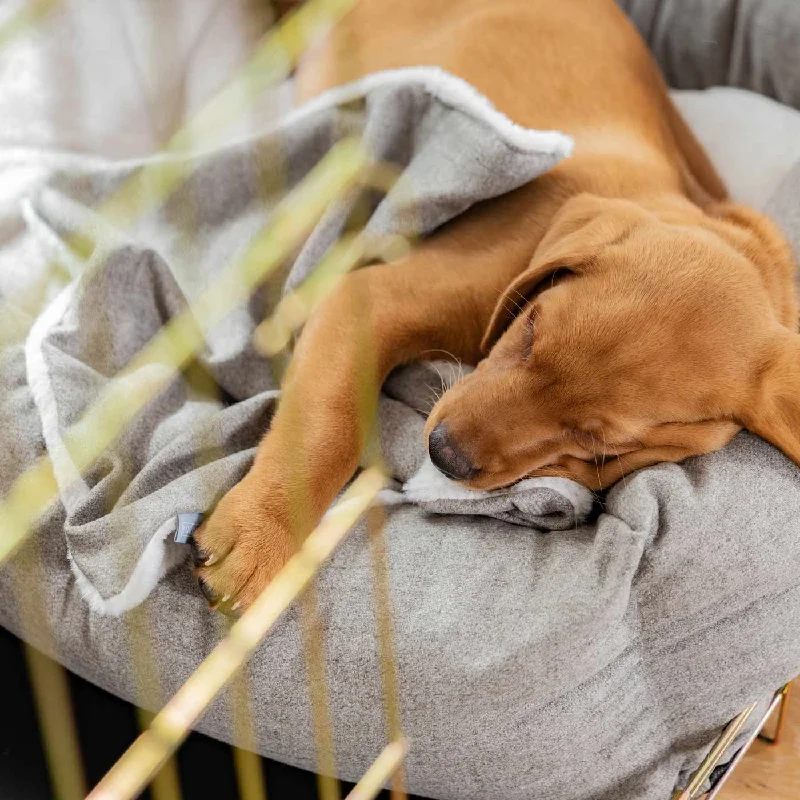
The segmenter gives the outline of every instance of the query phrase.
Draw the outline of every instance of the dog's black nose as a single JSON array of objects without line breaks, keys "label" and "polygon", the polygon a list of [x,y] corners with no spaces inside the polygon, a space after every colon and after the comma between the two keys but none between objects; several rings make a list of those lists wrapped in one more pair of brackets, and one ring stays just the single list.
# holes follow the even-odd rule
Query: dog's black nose
[{"label": "dog's black nose", "polygon": [[459,450],[450,437],[445,423],[439,423],[429,435],[428,446],[430,457],[435,466],[448,477],[457,480],[463,480],[468,478],[475,472],[468,458]]}]

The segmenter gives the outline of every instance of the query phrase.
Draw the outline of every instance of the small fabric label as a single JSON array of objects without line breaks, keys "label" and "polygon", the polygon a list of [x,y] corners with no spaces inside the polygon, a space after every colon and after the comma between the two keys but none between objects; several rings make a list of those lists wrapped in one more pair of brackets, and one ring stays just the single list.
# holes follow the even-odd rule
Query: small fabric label
[{"label": "small fabric label", "polygon": [[180,513],[177,517],[177,529],[174,535],[174,542],[182,544],[186,544],[203,521],[203,514],[192,512],[190,513]]}]

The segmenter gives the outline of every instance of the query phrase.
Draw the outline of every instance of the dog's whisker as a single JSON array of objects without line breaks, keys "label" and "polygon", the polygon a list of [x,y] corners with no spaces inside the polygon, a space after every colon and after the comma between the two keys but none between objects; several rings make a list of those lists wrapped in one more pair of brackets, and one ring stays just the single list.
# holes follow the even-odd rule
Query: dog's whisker
[{"label": "dog's whisker", "polygon": [[434,348],[421,351],[421,356],[430,353],[441,353],[446,355],[453,359],[456,363],[460,363],[460,360],[451,352],[447,350],[439,348]]},{"label": "dog's whisker", "polygon": [[627,468],[625,465],[619,452],[616,452],[615,455],[619,463],[620,467],[620,478],[623,482],[623,486],[627,489],[627,483],[626,476]]},{"label": "dog's whisker", "polygon": [[[626,473],[629,471],[622,458],[617,448],[613,448],[608,442],[604,428],[600,428],[603,439],[603,462],[607,461],[609,449],[618,462],[621,473],[619,477],[622,481],[624,486],[627,487]],[[643,448],[645,447],[644,443],[636,437],[628,437],[633,441]]]},{"label": "dog's whisker", "polygon": [[436,404],[435,402],[427,401],[428,400],[424,401],[424,405],[427,406],[426,410],[428,415],[430,415],[430,413],[433,409]]},{"label": "dog's whisker", "polygon": [[[521,311],[525,311],[523,310],[530,305],[531,305],[529,299],[516,289],[511,290],[520,298],[522,305],[517,304]],[[531,307],[532,311],[533,309],[532,305]]]},{"label": "dog's whisker", "polygon": [[608,444],[604,428],[601,428],[601,432],[602,434],[604,447],[603,448],[603,454],[602,458],[604,467],[608,456]]},{"label": "dog's whisker", "polygon": [[431,396],[438,402],[440,395],[437,389],[433,386],[427,383],[426,382],[425,386],[429,391]]},{"label": "dog's whisker", "polygon": [[624,488],[627,490],[626,468],[622,460],[621,456],[617,455],[617,460],[619,461],[621,473],[620,477],[623,483]]},{"label": "dog's whisker", "polygon": [[445,389],[449,388],[464,377],[463,364],[459,358],[449,351],[437,348],[422,351],[422,355],[430,353],[441,353],[446,355],[454,361],[458,371],[458,377],[454,380],[450,378],[445,379],[439,369],[434,362],[430,362],[432,367],[435,369],[440,378]]},{"label": "dog's whisker", "polygon": [[430,407],[431,410],[441,399],[443,392],[439,393],[434,387],[428,384],[425,384],[427,389],[429,390],[435,399],[434,400]]},{"label": "dog's whisker", "polygon": [[502,302],[503,307],[506,312],[512,317],[516,317],[518,313],[516,309],[519,307],[515,305],[509,307],[508,303],[510,302],[510,298],[504,298]]},{"label": "dog's whisker", "polygon": [[[498,289],[498,295],[501,299],[504,310],[508,312],[513,317],[517,316],[518,312],[520,314],[524,313],[524,306],[521,306],[506,289]],[[507,301],[513,303],[514,308],[509,308],[506,304]],[[525,298],[521,295],[520,296],[525,302]]]},{"label": "dog's whisker", "polygon": [[594,434],[590,433],[592,440],[592,453],[598,482],[601,492],[603,488],[602,480],[600,473],[600,469],[597,457],[596,448],[596,444]]},{"label": "dog's whisker", "polygon": [[437,374],[440,380],[442,395],[448,386],[448,382],[437,365],[433,362],[431,362],[431,365]]},{"label": "dog's whisker", "polygon": [[528,317],[526,313],[525,307],[520,305],[512,296],[507,299],[513,303],[516,310],[514,314],[515,317],[519,316],[523,316],[527,321]]}]

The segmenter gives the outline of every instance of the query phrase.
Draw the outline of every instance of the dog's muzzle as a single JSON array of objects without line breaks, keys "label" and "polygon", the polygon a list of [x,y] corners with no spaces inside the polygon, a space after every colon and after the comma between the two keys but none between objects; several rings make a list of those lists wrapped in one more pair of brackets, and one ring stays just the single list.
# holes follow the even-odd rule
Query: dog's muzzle
[{"label": "dog's muzzle", "polygon": [[434,465],[444,474],[448,477],[455,480],[465,480],[471,477],[476,471],[469,460],[454,443],[445,423],[439,423],[429,435],[428,444],[429,455]]}]

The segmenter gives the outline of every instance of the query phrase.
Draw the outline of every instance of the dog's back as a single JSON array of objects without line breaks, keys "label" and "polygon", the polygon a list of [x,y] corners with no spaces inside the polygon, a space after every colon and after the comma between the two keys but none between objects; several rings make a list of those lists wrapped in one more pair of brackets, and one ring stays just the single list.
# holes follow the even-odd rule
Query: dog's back
[{"label": "dog's back", "polygon": [[[629,158],[638,156],[645,171],[658,171],[657,180],[685,191],[687,179],[715,197],[725,196],[724,187],[707,158],[672,106],[659,73],[638,33],[613,0],[379,0],[359,0],[330,36],[303,62],[297,79],[301,99],[376,71],[423,65],[437,66],[460,77],[487,96],[495,106],[518,124],[539,129],[557,129],[571,134],[576,140],[576,156],[611,155],[616,151]],[[593,164],[590,169],[596,180],[613,183],[626,174],[606,175]]]}]

